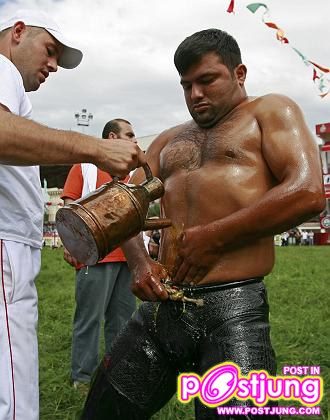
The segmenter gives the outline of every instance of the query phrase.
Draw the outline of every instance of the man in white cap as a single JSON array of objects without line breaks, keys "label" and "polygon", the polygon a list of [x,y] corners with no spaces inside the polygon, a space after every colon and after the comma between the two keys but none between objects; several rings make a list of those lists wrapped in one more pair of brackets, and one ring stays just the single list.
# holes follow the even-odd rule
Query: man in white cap
[{"label": "man in white cap", "polygon": [[114,175],[123,177],[131,170],[145,162],[144,154],[133,142],[102,142],[94,138],[76,133],[50,129],[28,120],[31,116],[31,105],[26,92],[37,90],[52,72],[56,72],[58,66],[71,69],[75,67],[81,62],[82,54],[80,50],[72,47],[54,21],[44,13],[31,10],[20,10],[14,16],[0,22],[0,232],[0,420],[35,420],[39,418],[37,323],[37,295],[34,281],[40,269],[40,251],[42,244],[43,204],[38,167],[26,165],[86,162],[93,163]]}]

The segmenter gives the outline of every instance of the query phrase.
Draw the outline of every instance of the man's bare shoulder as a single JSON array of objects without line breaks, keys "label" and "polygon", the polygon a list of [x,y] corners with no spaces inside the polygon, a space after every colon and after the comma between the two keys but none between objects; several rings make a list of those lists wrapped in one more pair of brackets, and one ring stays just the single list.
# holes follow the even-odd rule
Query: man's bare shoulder
[{"label": "man's bare shoulder", "polygon": [[254,98],[251,98],[250,103],[254,108],[257,115],[268,115],[269,113],[274,114],[281,114],[286,112],[291,109],[292,110],[298,110],[299,108],[297,104],[290,98],[281,94],[271,93],[266,95]]},{"label": "man's bare shoulder", "polygon": [[178,125],[177,125],[165,130],[161,133],[158,136],[155,140],[155,141],[159,141],[163,139],[165,139],[168,141],[172,139],[179,134],[191,128],[191,127],[196,124],[191,120]]},{"label": "man's bare shoulder", "polygon": [[151,144],[150,148],[153,149],[155,148],[160,149],[164,148],[167,144],[169,142],[179,134],[191,128],[197,125],[192,121],[194,120],[191,120],[178,125],[177,125],[165,130],[158,135],[153,141]]}]

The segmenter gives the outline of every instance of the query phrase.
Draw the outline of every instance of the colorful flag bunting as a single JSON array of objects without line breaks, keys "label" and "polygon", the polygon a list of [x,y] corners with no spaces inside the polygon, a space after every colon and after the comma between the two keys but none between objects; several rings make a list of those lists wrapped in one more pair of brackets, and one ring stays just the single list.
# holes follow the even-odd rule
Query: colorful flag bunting
[{"label": "colorful flag bunting", "polygon": [[[323,98],[329,93],[330,87],[330,80],[326,76],[327,73],[330,73],[330,68],[322,66],[308,59],[307,57],[294,47],[290,45],[296,54],[300,56],[306,66],[313,65],[313,80],[319,91],[319,95]],[[276,30],[276,36],[277,40],[284,44],[289,44],[289,41],[284,32],[276,23],[270,21],[268,16],[269,14],[269,9],[267,5],[263,3],[251,3],[246,6],[252,13],[256,13],[260,8],[264,9],[262,16],[262,20],[265,25],[271,28]],[[233,13],[234,7],[234,0],[231,0],[230,4],[227,10],[228,13]]]},{"label": "colorful flag bunting", "polygon": [[234,13],[234,0],[231,0],[229,5],[227,9],[227,12],[230,13]]}]

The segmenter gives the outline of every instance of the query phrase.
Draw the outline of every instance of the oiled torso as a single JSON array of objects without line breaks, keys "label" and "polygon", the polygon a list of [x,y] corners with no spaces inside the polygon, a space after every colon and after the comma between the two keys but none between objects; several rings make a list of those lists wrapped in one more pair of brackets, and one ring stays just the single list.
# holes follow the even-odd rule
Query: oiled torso
[{"label": "oiled torso", "polygon": [[[274,185],[275,181],[262,155],[261,131],[254,115],[254,103],[252,102],[234,110],[225,120],[210,129],[201,129],[193,121],[183,125],[176,131],[163,149],[160,156],[160,175],[165,185],[165,194],[162,201],[162,213],[172,219],[173,227],[164,230],[160,255],[161,262],[172,272],[177,252],[176,246],[178,237],[183,230],[193,226],[202,225],[207,229],[207,224],[225,217],[250,205],[261,197]],[[203,283],[237,280],[267,274],[272,268],[274,256],[273,251],[272,238],[265,238],[251,241],[248,245],[241,246],[234,250],[229,250],[219,255],[219,261],[209,269],[208,275],[204,278]]]}]

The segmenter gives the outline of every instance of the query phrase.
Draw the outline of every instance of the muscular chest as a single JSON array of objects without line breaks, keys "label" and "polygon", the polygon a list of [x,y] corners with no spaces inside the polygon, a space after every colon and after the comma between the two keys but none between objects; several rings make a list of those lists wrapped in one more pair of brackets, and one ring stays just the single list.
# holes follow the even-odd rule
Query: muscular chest
[{"label": "muscular chest", "polygon": [[260,135],[258,127],[254,120],[246,121],[235,124],[234,120],[211,129],[203,130],[196,127],[187,128],[183,130],[172,139],[163,150],[160,157],[160,169],[162,178],[166,179],[179,170],[193,171],[213,162],[219,168],[230,164],[239,165],[248,164],[249,160],[254,157],[260,147]]}]

